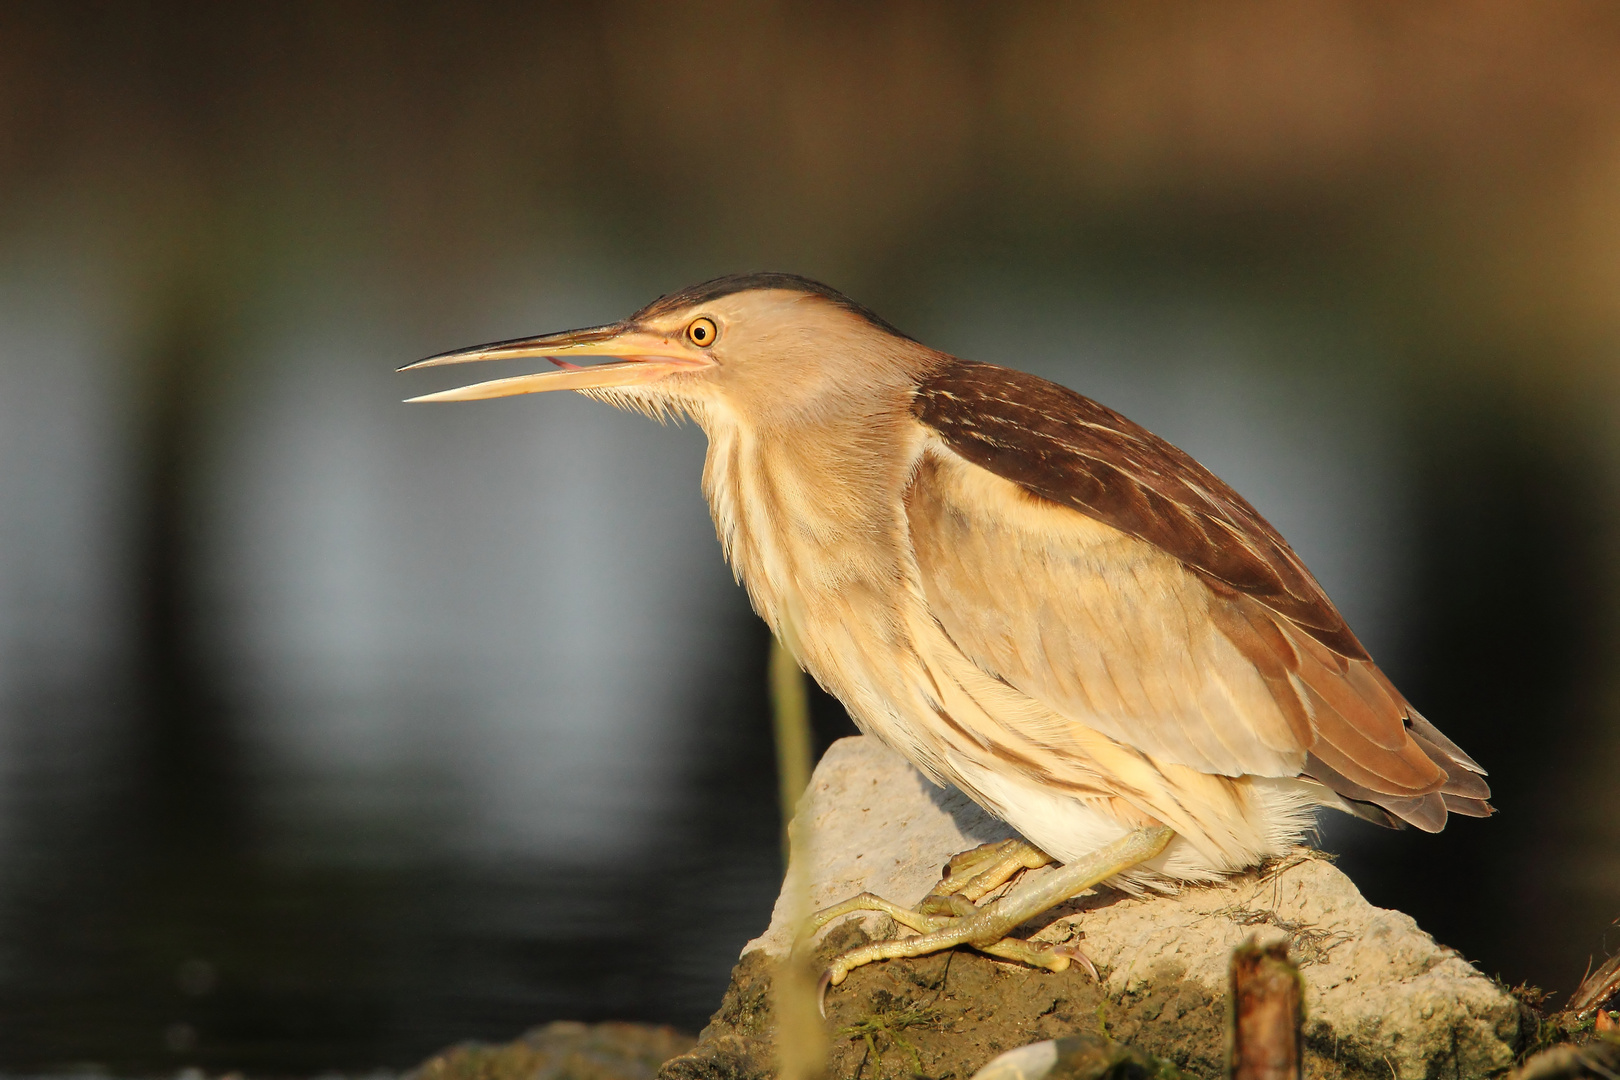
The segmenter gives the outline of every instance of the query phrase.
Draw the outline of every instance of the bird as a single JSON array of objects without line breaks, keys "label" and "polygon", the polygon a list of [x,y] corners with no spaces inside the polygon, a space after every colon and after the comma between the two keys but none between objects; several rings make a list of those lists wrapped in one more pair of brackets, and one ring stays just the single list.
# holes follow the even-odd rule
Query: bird
[{"label": "bird", "polygon": [[[852,911],[886,911],[913,935],[867,944],[834,959],[821,977],[823,991],[864,963],[964,946],[1057,971],[1084,955],[1010,937],[1022,922],[1101,882],[1139,893],[1213,881],[1288,853],[1311,833],[1320,807],[1391,826],[1439,832],[1450,815],[1490,816],[1485,770],[1416,710],[1384,674],[1298,555],[1248,501],[1182,450],[1081,393],[1030,374],[933,350],[836,289],[793,273],[735,273],[665,295],[617,323],[455,349],[400,369],[542,356],[558,367],[410,398],[414,402],[466,401],[566,389],[659,419],[690,419],[708,436],[702,485],[725,556],[768,627],[862,730],[900,753],[933,782],[955,786],[1018,832],[1019,839],[957,855],[932,893],[912,908],[865,893],[815,915],[808,932]],[[1057,869],[1021,880],[1021,871],[1052,863]]]}]

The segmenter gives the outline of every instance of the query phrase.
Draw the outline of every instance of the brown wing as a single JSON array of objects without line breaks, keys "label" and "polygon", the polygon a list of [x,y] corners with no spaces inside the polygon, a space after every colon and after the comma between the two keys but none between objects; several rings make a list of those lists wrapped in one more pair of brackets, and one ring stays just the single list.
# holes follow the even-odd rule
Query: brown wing
[{"label": "brown wing", "polygon": [[[991,365],[950,359],[919,384],[913,412],[954,455],[1044,500],[1099,521],[1172,557],[1210,594],[1202,603],[1215,627],[1262,679],[1276,705],[1300,733],[1305,773],[1353,801],[1377,806],[1424,829],[1439,829],[1448,810],[1485,814],[1488,791],[1476,764],[1416,713],[1379,670],[1309,571],[1277,532],[1237,493],[1183,452],[1111,410],[1054,383]],[[1061,664],[1044,642],[1028,642],[1027,653]],[[1019,688],[1042,698],[1033,669]],[[1019,686],[1018,675],[997,669],[996,674]]]}]

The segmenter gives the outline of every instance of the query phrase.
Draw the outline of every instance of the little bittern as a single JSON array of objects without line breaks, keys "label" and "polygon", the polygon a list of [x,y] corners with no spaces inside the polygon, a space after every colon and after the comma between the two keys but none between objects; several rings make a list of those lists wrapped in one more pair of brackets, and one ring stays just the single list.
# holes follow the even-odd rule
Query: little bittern
[{"label": "little bittern", "polygon": [[[944,881],[916,910],[864,895],[819,915],[815,926],[849,910],[886,910],[917,936],[868,945],[834,961],[832,983],[861,962],[961,945],[1059,970],[1072,955],[1005,937],[1017,925],[1103,879],[1131,890],[1215,879],[1285,852],[1308,832],[1321,805],[1387,824],[1438,832],[1450,814],[1489,815],[1483,770],[1412,707],[1377,666],[1297,555],[1249,503],[1186,454],[1104,406],[1041,378],[933,351],[833,289],[789,274],[726,276],[662,298],[619,323],[485,345],[432,357],[411,367],[546,356],[563,370],[497,380],[413,399],[452,402],[568,388],[655,416],[689,415],[709,437],[703,485],[726,556],[769,627],[854,719],[939,783],[953,783],[1027,839],[955,858]],[[1022,869],[1056,860],[1062,868],[986,899]],[[618,358],[592,367],[571,362],[581,355]]]}]

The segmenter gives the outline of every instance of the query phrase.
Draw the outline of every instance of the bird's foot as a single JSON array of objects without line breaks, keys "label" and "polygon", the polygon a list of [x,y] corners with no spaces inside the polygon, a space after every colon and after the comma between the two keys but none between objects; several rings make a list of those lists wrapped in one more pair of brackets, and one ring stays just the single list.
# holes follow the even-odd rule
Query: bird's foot
[{"label": "bird's foot", "polygon": [[[1061,972],[1078,959],[1095,977],[1095,967],[1077,948],[1025,941],[1007,937],[1013,929],[1090,887],[1159,855],[1175,834],[1165,826],[1140,828],[1103,848],[979,906],[964,897],[970,888],[990,891],[1027,866],[1044,864],[1049,858],[1028,845],[981,854],[983,847],[970,853],[957,874],[949,865],[943,886],[966,877],[954,890],[932,892],[925,902],[926,910],[907,909],[868,892],[817,913],[807,923],[801,941],[839,917],[859,911],[880,911],[914,932],[915,936],[866,944],[836,957],[821,978],[818,999],[829,986],[839,985],[854,968],[879,960],[923,956],[964,944],[996,957]],[[980,882],[992,881],[997,873],[1001,879],[986,887]]]},{"label": "bird's foot", "polygon": [[[932,905],[946,897],[960,897],[974,904],[1024,870],[1038,868],[1054,861],[1045,852],[1021,839],[1009,839],[1003,841],[985,844],[952,857],[945,866],[941,880],[919,906],[919,910],[928,911]],[[942,909],[949,913],[957,913],[946,903]]]},{"label": "bird's foot", "polygon": [[1024,870],[1045,865],[1053,861],[1048,855],[1020,838],[984,844],[953,856],[943,869],[941,880],[915,908],[905,908],[868,891],[815,913],[801,929],[800,940],[807,940],[835,920],[850,914],[867,911],[887,914],[897,923],[919,933],[926,933],[940,928],[959,918],[970,917],[979,913],[977,902]]}]

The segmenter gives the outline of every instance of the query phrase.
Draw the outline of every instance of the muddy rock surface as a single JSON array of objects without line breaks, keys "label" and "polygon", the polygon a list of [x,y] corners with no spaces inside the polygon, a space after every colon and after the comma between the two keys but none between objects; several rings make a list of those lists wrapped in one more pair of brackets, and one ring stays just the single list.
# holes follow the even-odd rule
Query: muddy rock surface
[{"label": "muddy rock surface", "polygon": [[[1043,940],[1077,941],[1100,970],[1096,981],[1077,966],[1063,973],[1036,971],[965,950],[862,967],[826,995],[831,1077],[968,1077],[1000,1052],[1041,1039],[1087,1034],[1125,1043],[1174,1071],[1212,1078],[1224,1073],[1228,964],[1232,949],[1250,937],[1286,940],[1305,983],[1307,1076],[1367,1078],[1490,1077],[1506,1073],[1534,1030],[1534,1020],[1511,994],[1421,931],[1409,916],[1369,905],[1350,881],[1317,853],[1304,851],[1218,886],[1189,888],[1174,896],[1134,898],[1104,888],[1081,897],[1019,932]],[[833,745],[818,767],[798,813],[811,815],[814,840],[792,857],[808,866],[811,906],[819,908],[868,890],[909,906],[925,896],[951,854],[1011,834],[958,792],[936,788],[876,740],[856,736]],[[694,1050],[665,1064],[662,1080],[753,1080],[775,1070],[770,980],[789,947],[788,898],[782,897],[767,932],[747,945],[724,1001]],[[828,928],[816,946],[821,957],[898,933],[891,919],[857,915]]]},{"label": "muddy rock surface", "polygon": [[[1001,1052],[1033,1042],[1083,1032],[1100,1033],[1143,1054],[1155,1055],[1198,1076],[1220,1076],[1223,1064],[1224,1003],[1189,984],[1163,986],[1152,992],[1116,1000],[1083,972],[1028,973],[970,951],[959,950],[921,959],[893,961],[859,969],[827,996],[828,1077],[872,1080],[919,1077],[966,1079]],[[759,950],[744,954],[724,1001],[694,1051],[665,1063],[660,1080],[762,1080],[775,1074],[775,1026],[771,988],[776,963]],[[858,926],[847,925],[830,931],[819,954],[824,959],[870,940]]]},{"label": "muddy rock surface", "polygon": [[628,1023],[589,1024],[561,1021],[537,1028],[509,1044],[469,1043],[456,1046],[432,1058],[405,1076],[407,1080],[653,1080],[664,1061],[691,1049],[695,1039],[667,1027]]}]

